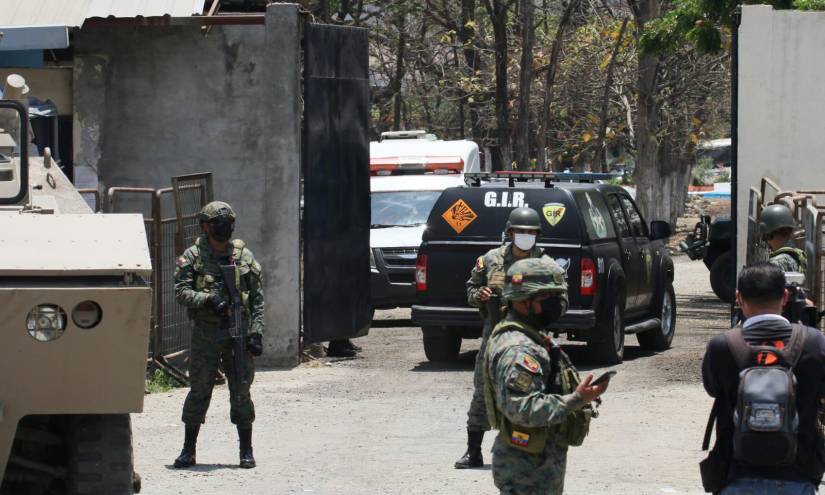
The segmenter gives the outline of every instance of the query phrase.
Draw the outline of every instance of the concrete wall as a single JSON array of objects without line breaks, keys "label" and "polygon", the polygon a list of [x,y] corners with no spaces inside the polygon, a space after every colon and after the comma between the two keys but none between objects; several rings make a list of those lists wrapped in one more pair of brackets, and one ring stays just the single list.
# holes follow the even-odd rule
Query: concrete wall
[{"label": "concrete wall", "polygon": [[245,240],[264,268],[265,277],[267,330],[263,363],[270,365],[292,365],[297,363],[300,318],[299,279],[299,189],[300,145],[299,23],[296,5],[276,4],[268,6],[266,25],[214,27],[206,37],[198,26],[84,28],[76,34],[74,89],[75,117],[75,164],[97,169],[103,186],[168,187],[173,175],[207,171],[214,173],[215,198],[229,202],[237,212],[236,236]]},{"label": "concrete wall", "polygon": [[762,176],[770,176],[784,189],[825,189],[822,160],[825,155],[825,92],[821,89],[825,76],[825,66],[822,62],[825,51],[825,13],[782,11],[775,11],[769,6],[743,6],[739,45],[739,133],[738,156],[738,258],[740,266],[745,261],[749,188],[758,187]]}]

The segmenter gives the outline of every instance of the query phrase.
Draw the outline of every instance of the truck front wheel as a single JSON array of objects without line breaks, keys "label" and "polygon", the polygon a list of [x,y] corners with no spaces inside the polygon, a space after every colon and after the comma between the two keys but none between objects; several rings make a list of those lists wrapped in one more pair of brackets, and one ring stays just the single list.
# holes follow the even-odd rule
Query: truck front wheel
[{"label": "truck front wheel", "polygon": [[733,302],[735,288],[733,284],[734,274],[734,269],[731,251],[729,251],[720,255],[712,264],[710,270],[710,281],[712,290],[720,300],[729,303]]},{"label": "truck front wheel", "polygon": [[132,435],[129,414],[110,414],[108,415],[79,415],[72,417],[69,423],[67,435],[68,465],[68,494],[73,495],[95,495],[99,494],[116,495],[130,495],[139,490],[139,478],[135,477],[133,464]]},{"label": "truck front wheel", "polygon": [[451,329],[444,327],[422,327],[424,349],[427,359],[432,362],[445,362],[454,361],[458,356],[461,345],[461,336],[455,333]]}]

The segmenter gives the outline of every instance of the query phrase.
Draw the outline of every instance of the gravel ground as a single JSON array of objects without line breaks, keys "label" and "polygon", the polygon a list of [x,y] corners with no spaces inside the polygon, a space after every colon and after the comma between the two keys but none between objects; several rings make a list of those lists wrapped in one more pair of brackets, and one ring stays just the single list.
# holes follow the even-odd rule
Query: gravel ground
[{"label": "gravel ground", "polygon": [[[410,327],[409,310],[378,311],[371,334],[357,341],[365,349],[359,358],[348,360],[321,359],[293,369],[258,371],[252,391],[258,414],[254,435],[257,470],[238,470],[237,438],[228,418],[227,387],[216,387],[207,424],[202,429],[198,452],[199,466],[188,470],[175,470],[170,466],[182,443],[183,429],[178,420],[186,389],[147,396],[144,414],[133,415],[136,469],[142,474],[144,494],[222,494],[238,492],[276,494],[496,494],[489,469],[458,471],[451,465],[464,452],[466,411],[472,391],[472,367],[479,341],[465,341],[459,361],[451,366],[436,366],[425,361],[419,329]],[[677,332],[672,349],[661,353],[642,352],[630,335],[625,360],[605,397],[600,417],[594,421],[584,446],[570,450],[566,494],[623,494],[702,493],[698,471],[701,440],[710,403],[701,386],[700,363],[706,340],[726,327],[727,309],[711,293],[704,264],[676,257]],[[595,369],[587,360],[581,344],[565,346],[579,369]],[[493,437],[489,433],[485,439],[486,462]]]}]

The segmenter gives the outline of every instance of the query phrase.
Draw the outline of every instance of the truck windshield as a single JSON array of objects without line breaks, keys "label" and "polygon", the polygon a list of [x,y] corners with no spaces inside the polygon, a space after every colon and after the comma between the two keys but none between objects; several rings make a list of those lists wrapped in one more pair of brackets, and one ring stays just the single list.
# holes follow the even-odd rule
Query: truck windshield
[{"label": "truck windshield", "polygon": [[371,228],[406,227],[412,227],[425,224],[432,208],[441,193],[440,191],[405,191],[401,192],[375,192],[371,194]]}]

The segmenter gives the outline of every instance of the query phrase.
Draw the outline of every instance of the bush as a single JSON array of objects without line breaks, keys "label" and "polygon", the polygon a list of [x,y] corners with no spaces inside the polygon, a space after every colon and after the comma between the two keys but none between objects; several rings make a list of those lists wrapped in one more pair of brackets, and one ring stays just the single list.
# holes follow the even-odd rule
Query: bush
[{"label": "bush", "polygon": [[708,185],[710,181],[709,177],[710,173],[714,166],[712,158],[708,157],[703,157],[696,162],[691,173],[692,177],[691,184],[697,186],[704,185]]},{"label": "bush", "polygon": [[159,393],[168,392],[179,386],[167,373],[160,369],[155,369],[153,374],[147,382],[146,389],[151,393]]},{"label": "bush", "polygon": [[730,182],[730,172],[726,171],[724,171],[717,175],[715,179],[714,178],[714,183],[725,183]]}]

